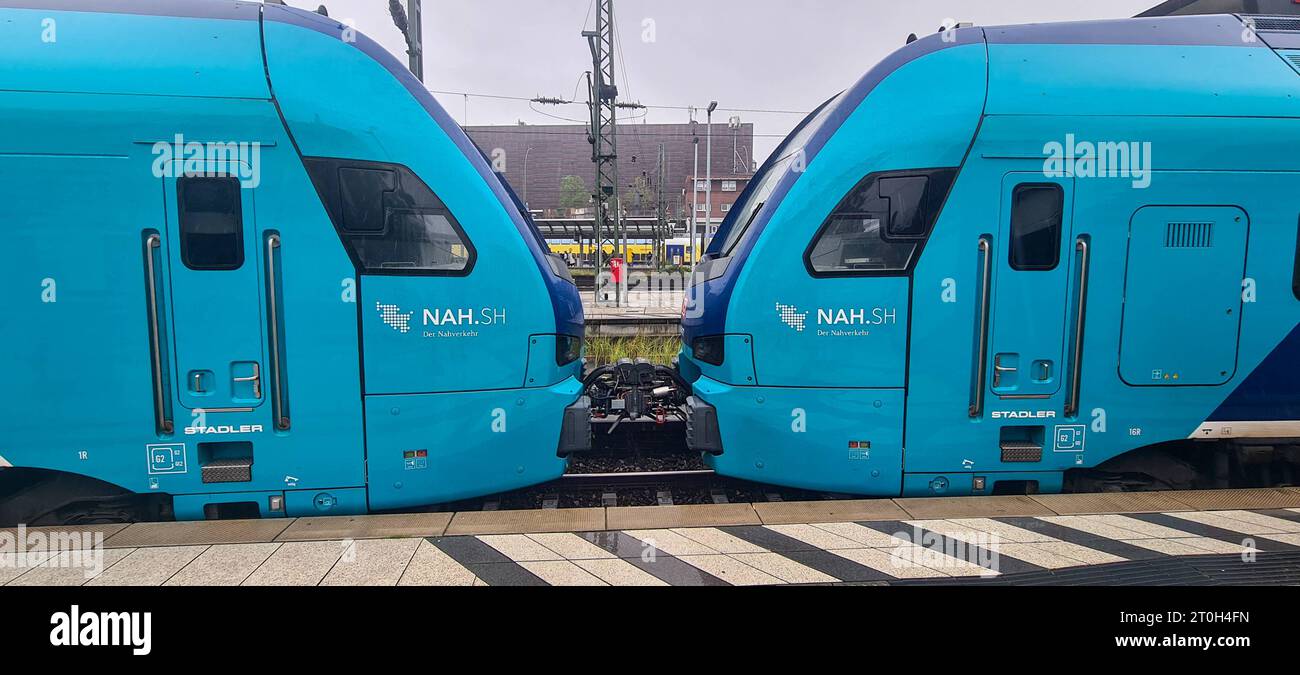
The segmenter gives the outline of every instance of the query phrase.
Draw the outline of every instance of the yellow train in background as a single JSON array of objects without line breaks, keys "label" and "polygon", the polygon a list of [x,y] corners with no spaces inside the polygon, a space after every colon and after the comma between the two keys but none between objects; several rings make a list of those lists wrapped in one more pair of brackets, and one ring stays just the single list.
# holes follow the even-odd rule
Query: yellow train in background
[{"label": "yellow train in background", "polygon": [[[594,251],[591,245],[580,245],[576,243],[547,241],[551,252],[566,258],[571,264],[575,262],[589,263],[589,258]],[[687,252],[690,248],[688,241],[683,237],[681,240],[671,239],[666,242],[668,260],[664,261],[670,265],[690,264],[690,258]],[[633,264],[650,264],[654,245],[647,243],[629,243],[627,246],[629,262]],[[614,247],[608,244],[604,246],[605,255],[613,255]]]}]

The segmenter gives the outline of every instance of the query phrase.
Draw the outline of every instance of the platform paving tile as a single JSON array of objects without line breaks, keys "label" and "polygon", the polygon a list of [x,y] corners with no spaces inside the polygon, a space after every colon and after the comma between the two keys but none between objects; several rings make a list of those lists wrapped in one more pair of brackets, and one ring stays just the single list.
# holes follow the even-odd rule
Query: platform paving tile
[{"label": "platform paving tile", "polygon": [[718,554],[719,552],[706,545],[668,529],[652,529],[650,530],[633,530],[625,531],[625,534],[640,540],[647,546],[655,549],[661,554],[673,556]]},{"label": "platform paving tile", "polygon": [[1051,541],[1057,540],[1043,533],[1030,530],[989,518],[965,518],[961,519],[949,519],[951,523],[996,536],[1004,543],[1033,543]]},{"label": "platform paving tile", "polygon": [[608,558],[588,558],[572,559],[571,562],[606,583],[615,586],[668,586],[667,582],[645,571],[627,560],[615,557]]},{"label": "platform paving tile", "polygon": [[163,584],[207,549],[206,544],[197,546],[172,546],[145,548],[138,548],[86,584],[94,586],[158,586]]},{"label": "platform paving tile", "polygon": [[535,561],[521,562],[520,566],[532,573],[551,586],[605,586],[609,584],[572,562],[565,560],[552,560],[550,561]]},{"label": "platform paving tile", "polygon": [[[476,537],[470,536],[428,537],[429,542],[477,577],[476,586],[480,583],[493,586],[544,586],[548,584],[505,554]],[[559,558],[552,551],[551,558]]]},{"label": "platform paving tile", "polygon": [[862,546],[861,542],[841,535],[829,530],[809,524],[789,524],[785,525],[768,525],[764,528],[799,541],[817,549],[826,550],[845,548],[858,548]]},{"label": "platform paving tile", "polygon": [[476,578],[468,568],[462,565],[427,540],[421,539],[413,556],[403,572],[397,585],[404,586],[473,586]]},{"label": "platform paving tile", "polygon": [[[1175,517],[1170,514],[1148,514],[1134,514],[1130,516],[1153,526],[1166,527],[1182,532],[1184,537],[1205,537],[1233,544],[1240,545],[1263,551],[1300,551],[1298,546],[1276,537],[1289,537],[1289,534],[1248,534],[1236,529],[1231,529],[1193,520]],[[1257,526],[1246,524],[1241,529],[1257,529]],[[1229,521],[1228,526],[1241,521]]]},{"label": "platform paving tile", "polygon": [[479,563],[466,565],[477,578],[475,585],[502,586],[549,586],[547,582],[518,563],[512,562],[504,563]]},{"label": "platform paving tile", "polygon": [[1233,512],[1179,512],[1166,514],[1179,519],[1232,531],[1247,535],[1256,535],[1279,534],[1288,531],[1258,523],[1231,517],[1225,514]]},{"label": "platform paving tile", "polygon": [[748,553],[730,554],[731,557],[754,568],[779,579],[788,584],[832,583],[842,581],[840,579],[803,564],[793,559],[777,553],[767,552],[760,553]]},{"label": "platform paving tile", "polygon": [[872,548],[884,548],[896,546],[900,541],[892,535],[868,527],[856,522],[851,523],[819,523],[812,526],[830,533],[853,541],[861,547]]},{"label": "platform paving tile", "polygon": [[1250,523],[1270,528],[1282,533],[1300,533],[1300,518],[1295,519],[1283,518],[1271,514],[1240,510],[1215,512],[1220,516],[1234,520]]},{"label": "platform paving tile", "polygon": [[752,553],[763,553],[768,552],[764,548],[730,534],[717,528],[673,528],[672,532],[692,540],[720,553],[729,554]]},{"label": "platform paving tile", "polygon": [[540,543],[522,534],[512,535],[478,535],[479,540],[495,549],[515,562],[544,561],[562,560],[563,556]]},{"label": "platform paving tile", "polygon": [[1029,563],[1044,569],[1058,569],[1079,566],[1082,562],[1074,558],[1064,556],[1048,547],[1043,543],[1010,543],[1001,545],[998,549],[999,556],[1006,556]]},{"label": "platform paving tile", "polygon": [[526,535],[531,539],[567,560],[578,560],[612,558],[617,558],[615,554],[596,545],[576,533],[547,533]]},{"label": "platform paving tile", "polygon": [[224,544],[211,546],[164,583],[169,586],[238,586],[273,554],[281,545],[277,543],[258,543],[256,544]]},{"label": "platform paving tile", "polygon": [[[1143,538],[1155,538],[1159,536],[1150,532],[1123,526],[1104,520],[1102,515],[1069,515],[1061,516],[1038,517],[1042,521],[1084,532],[1095,537],[1117,540],[1123,540]],[[1175,532],[1170,536],[1176,536]]]},{"label": "platform paving tile", "polygon": [[733,557],[721,554],[697,555],[678,556],[679,559],[704,571],[709,574],[734,586],[763,585],[771,585],[782,584],[782,580],[747,564]]},{"label": "platform paving tile", "polygon": [[755,544],[773,553],[784,557],[822,574],[844,582],[877,581],[890,578],[881,572],[853,562],[826,549],[819,548],[766,527],[750,526],[738,526],[724,529],[729,533]]},{"label": "platform paving tile", "polygon": [[1149,537],[1169,539],[1189,536],[1189,531],[1183,528],[1192,526],[1193,523],[1179,523],[1178,528],[1167,526],[1163,524],[1149,520],[1150,514],[1135,514],[1131,515],[1105,515],[1091,516],[1099,522],[1116,526]]},{"label": "platform paving tile", "polygon": [[933,578],[952,576],[944,572],[917,564],[905,559],[894,556],[890,550],[878,548],[858,548],[856,549],[839,549],[832,551],[833,554],[843,557],[854,563],[867,567],[883,574],[890,579]]},{"label": "platform paving tile", "polygon": [[1131,540],[1128,543],[1162,553],[1169,556],[1203,555],[1209,553],[1204,547],[1195,545],[1197,538],[1193,537],[1174,539],[1160,539],[1156,538],[1148,539]]},{"label": "platform paving tile", "polygon": [[246,586],[313,586],[320,583],[343,554],[347,546],[343,541],[310,541],[308,542],[285,542],[242,583]]},{"label": "platform paving tile", "polygon": [[[130,554],[136,549],[100,549],[87,550],[63,551],[55,555],[41,552],[41,563],[35,566],[27,566],[21,574],[6,584],[12,586],[82,586]],[[3,577],[3,569],[0,569],[0,577]]]},{"label": "platform paving tile", "polygon": [[[1140,560],[1158,559],[1169,555],[1146,547],[1135,546],[1132,540],[1122,540],[1103,537],[1084,530],[1048,521],[1043,518],[1006,518],[1001,520],[1030,531],[1042,533],[1059,540],[1081,545],[1091,549],[1102,551],[1131,561]],[[1132,531],[1115,528],[1120,534],[1135,538],[1150,538]]]},{"label": "platform paving tile", "polygon": [[404,571],[414,555],[422,539],[408,538],[404,539],[369,539],[352,541],[320,583],[324,586],[397,586]]},{"label": "platform paving tile", "polygon": [[24,551],[20,552],[12,552],[0,553],[0,584],[5,584],[24,575],[34,568],[38,567],[53,555],[50,551]]},{"label": "platform paving tile", "polygon": [[1078,544],[1062,541],[1044,542],[1033,545],[1040,549],[1064,557],[1076,560],[1085,565],[1094,565],[1125,561],[1125,558],[1109,553]]}]

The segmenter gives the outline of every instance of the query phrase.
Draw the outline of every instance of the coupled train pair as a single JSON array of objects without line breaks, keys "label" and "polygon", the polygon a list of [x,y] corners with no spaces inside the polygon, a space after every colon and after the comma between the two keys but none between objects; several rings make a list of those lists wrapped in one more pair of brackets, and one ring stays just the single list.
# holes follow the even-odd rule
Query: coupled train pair
[{"label": "coupled train pair", "polygon": [[[583,310],[572,278],[472,142],[414,77],[373,41],[330,18],[280,5],[219,0],[0,0],[0,201],[7,240],[0,268],[3,390],[0,394],[0,522],[52,523],[157,518],[272,517],[403,509],[479,496],[554,480],[591,440],[582,356]],[[666,379],[683,402],[689,443],[720,475],[831,492],[883,496],[1163,487],[1227,480],[1289,481],[1300,457],[1300,200],[1300,24],[1224,15],[955,29],[910,42],[807,118],[760,169],[709,245],[684,311],[682,354]],[[58,40],[41,39],[53,20]]]}]

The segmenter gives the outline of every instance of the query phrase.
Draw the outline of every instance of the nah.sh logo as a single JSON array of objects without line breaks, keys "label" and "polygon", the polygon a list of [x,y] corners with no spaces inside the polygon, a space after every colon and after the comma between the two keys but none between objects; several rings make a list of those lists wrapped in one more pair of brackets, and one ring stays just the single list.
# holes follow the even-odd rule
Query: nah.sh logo
[{"label": "nah.sh logo", "polygon": [[805,328],[805,321],[809,312],[800,312],[797,307],[777,302],[775,308],[783,322],[798,332],[802,332]]},{"label": "nah.sh logo", "polygon": [[395,330],[401,333],[406,333],[410,331],[410,321],[414,312],[404,312],[396,305],[378,303],[377,301],[376,306],[377,310],[380,314],[381,320]]}]

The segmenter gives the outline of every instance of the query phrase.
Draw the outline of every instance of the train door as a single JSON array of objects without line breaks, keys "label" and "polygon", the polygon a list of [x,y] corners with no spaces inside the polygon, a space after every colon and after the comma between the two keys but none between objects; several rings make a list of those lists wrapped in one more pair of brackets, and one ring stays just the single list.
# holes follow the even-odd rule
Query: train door
[{"label": "train door", "polygon": [[254,192],[232,173],[226,175],[184,176],[164,178],[168,229],[167,235],[172,305],[170,310],[177,398],[190,412],[249,412],[261,405],[265,397],[267,372],[263,360],[264,353]]},{"label": "train door", "polygon": [[990,393],[1005,408],[1017,408],[1012,402],[1024,401],[1015,412],[1057,410],[1051,401],[1061,390],[1066,339],[1065,318],[1068,303],[1071,219],[1073,199],[1073,178],[1048,179],[1042,172],[1010,172],[1002,180],[999,234],[993,248],[995,276],[992,291],[992,319],[987,378]]}]

